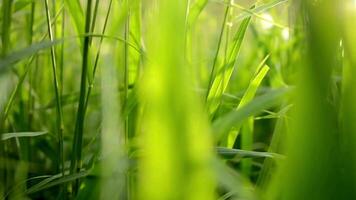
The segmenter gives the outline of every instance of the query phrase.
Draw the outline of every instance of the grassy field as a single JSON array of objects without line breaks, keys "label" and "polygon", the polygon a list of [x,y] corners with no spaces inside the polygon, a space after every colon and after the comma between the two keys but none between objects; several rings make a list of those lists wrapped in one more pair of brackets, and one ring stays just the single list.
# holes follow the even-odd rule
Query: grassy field
[{"label": "grassy field", "polygon": [[0,199],[84,199],[183,200],[341,200],[356,199],[356,77],[356,4],[354,0],[111,0],[0,0]]}]

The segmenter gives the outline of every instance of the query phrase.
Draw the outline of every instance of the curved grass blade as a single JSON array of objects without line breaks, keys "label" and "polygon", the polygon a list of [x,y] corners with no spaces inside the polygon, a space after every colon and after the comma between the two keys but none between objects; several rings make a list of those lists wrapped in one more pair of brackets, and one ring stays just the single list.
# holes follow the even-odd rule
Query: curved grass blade
[{"label": "curved grass blade", "polygon": [[189,11],[188,20],[187,24],[189,28],[190,27],[195,23],[203,9],[204,9],[208,2],[208,0],[197,0],[192,6]]},{"label": "curved grass blade", "polygon": [[30,46],[12,53],[8,54],[7,56],[0,59],[0,73],[2,73],[8,69],[9,67],[25,58],[34,54],[41,50],[43,50],[59,44],[63,42],[63,40],[55,40],[53,41],[46,41],[34,44]]},{"label": "curved grass blade", "polygon": [[25,192],[28,194],[30,194],[38,192],[42,190],[48,189],[48,188],[63,184],[63,183],[67,183],[78,179],[81,178],[88,176],[90,172],[88,170],[84,170],[77,173],[66,175],[58,174],[51,176],[53,177],[46,178],[46,179],[31,187]]},{"label": "curved grass blade", "polygon": [[4,57],[0,59],[0,73],[4,72],[10,67],[23,59],[39,52],[39,51],[47,49],[51,47],[73,39],[85,37],[95,37],[111,39],[125,43],[127,43],[129,47],[130,47],[142,55],[144,55],[144,53],[141,47],[138,47],[134,44],[129,42],[124,39],[119,37],[106,35],[98,34],[83,34],[78,36],[68,37],[64,39],[59,39],[51,41],[45,41],[33,44],[27,47],[17,51],[8,54]]},{"label": "curved grass blade", "polygon": [[290,90],[289,88],[281,88],[283,89],[274,90],[256,98],[242,107],[238,110],[232,111],[224,116],[223,116],[216,120],[213,124],[213,130],[216,138],[218,142],[230,131],[232,127],[235,127],[242,124],[247,118],[252,116],[260,112],[265,109],[269,108],[277,104],[283,98],[287,95]]},{"label": "curved grass blade", "polygon": [[71,18],[74,22],[76,30],[78,34],[81,34],[84,29],[84,13],[79,0],[65,0],[65,3],[66,7],[70,14]]}]

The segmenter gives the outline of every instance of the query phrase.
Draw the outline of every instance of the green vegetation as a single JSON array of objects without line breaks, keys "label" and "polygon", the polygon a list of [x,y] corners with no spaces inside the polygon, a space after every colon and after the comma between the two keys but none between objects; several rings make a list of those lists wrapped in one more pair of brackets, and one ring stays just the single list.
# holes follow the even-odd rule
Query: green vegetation
[{"label": "green vegetation", "polygon": [[315,200],[356,199],[356,91],[354,87],[356,83],[356,33],[354,27],[356,16],[356,4],[354,0],[234,0],[0,0],[0,199],[74,199],[211,200],[240,200]]}]

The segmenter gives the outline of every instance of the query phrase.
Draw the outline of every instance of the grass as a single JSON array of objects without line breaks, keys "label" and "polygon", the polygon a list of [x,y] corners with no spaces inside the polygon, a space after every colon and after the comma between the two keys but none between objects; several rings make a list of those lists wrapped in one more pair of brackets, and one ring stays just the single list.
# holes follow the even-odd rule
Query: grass
[{"label": "grass", "polygon": [[12,199],[204,199],[290,200],[299,199],[355,199],[356,169],[355,139],[356,129],[354,79],[356,61],[354,21],[356,16],[354,1],[262,0],[233,1],[229,0],[154,0],[150,1],[134,0],[2,0],[0,6],[0,199]]}]

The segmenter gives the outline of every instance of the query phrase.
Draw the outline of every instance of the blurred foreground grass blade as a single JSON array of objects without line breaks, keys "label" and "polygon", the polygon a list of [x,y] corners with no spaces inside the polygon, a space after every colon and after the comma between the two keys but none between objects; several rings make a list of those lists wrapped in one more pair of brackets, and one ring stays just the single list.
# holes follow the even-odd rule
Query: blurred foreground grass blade
[{"label": "blurred foreground grass blade", "polygon": [[355,124],[356,116],[356,93],[355,89],[356,81],[355,75],[356,71],[356,48],[355,44],[356,40],[356,33],[353,25],[356,19],[356,14],[354,5],[354,1],[345,1],[344,13],[343,33],[342,45],[345,49],[345,62],[343,68],[342,93],[341,112],[342,127],[341,138],[341,148],[342,148],[340,157],[343,162],[344,171],[341,175],[345,183],[343,184],[344,188],[345,198],[356,199],[356,191],[353,189],[356,184],[356,122]]},{"label": "blurred foreground grass blade", "polygon": [[196,21],[198,18],[200,14],[208,2],[208,0],[198,0],[194,2],[194,3],[189,10],[188,21],[187,26],[189,27],[193,26]]},{"label": "blurred foreground grass blade", "polygon": [[135,49],[131,48],[129,44],[135,44],[135,46],[139,47],[143,46],[141,44],[141,17],[142,19],[141,13],[142,5],[141,0],[135,0],[134,2],[130,4],[129,13],[130,11],[128,25],[129,26],[127,39],[128,43],[126,43],[127,53],[128,71],[128,75],[127,79],[128,86],[133,85],[137,80],[139,74],[139,70],[142,56],[139,51],[138,53]]},{"label": "blurred foreground grass blade", "polygon": [[[352,182],[344,181],[344,176],[349,176],[344,172],[345,168],[341,150],[340,135],[337,110],[339,109],[338,101],[333,96],[331,87],[333,82],[333,72],[339,64],[337,59],[340,43],[340,23],[338,20],[339,13],[342,3],[332,0],[324,0],[315,2],[307,0],[295,1],[296,5],[301,2],[301,10],[295,9],[304,21],[305,25],[304,30],[307,50],[301,53],[303,60],[299,64],[300,67],[298,72],[299,78],[297,88],[295,95],[296,100],[294,114],[294,119],[291,130],[287,135],[286,154],[287,159],[283,163],[278,174],[274,177],[274,181],[269,199],[295,200],[306,199],[320,200],[347,199],[355,199],[351,192],[345,190],[345,186],[352,185]],[[352,139],[349,135],[347,139]]]},{"label": "blurred foreground grass blade", "polygon": [[[141,75],[142,71],[141,65],[145,61],[145,57],[141,53],[130,47],[129,43],[135,44],[135,46],[142,47],[142,37],[142,7],[143,2],[140,0],[135,0],[137,1],[130,2],[128,19],[126,28],[128,35],[125,36],[128,38],[128,42],[125,46],[126,54],[127,69],[126,80],[126,93],[124,105],[124,109],[122,113],[122,117],[125,118],[125,143],[129,145],[136,134],[138,126],[138,119],[137,119],[140,115],[138,103],[137,90],[138,90],[137,83]],[[136,174],[133,170],[129,170],[127,174],[127,178],[126,189],[128,199],[137,199],[137,187]],[[127,151],[129,155],[134,149],[129,147]]]},{"label": "blurred foreground grass blade", "polygon": [[7,140],[12,138],[27,137],[34,137],[43,135],[49,133],[45,131],[41,131],[43,132],[22,132],[6,133],[2,133],[1,136],[1,140]]},{"label": "blurred foreground grass blade", "polygon": [[[234,69],[235,63],[239,53],[241,45],[245,36],[245,34],[251,19],[251,17],[249,17],[242,21],[242,22],[234,36],[233,41],[227,47],[227,51],[225,57],[221,51],[226,51],[218,47],[218,49],[214,63],[213,70],[212,69],[208,91],[207,100],[208,110],[210,114],[214,114],[218,108],[220,104],[222,95],[225,91],[229,83],[232,73]],[[228,26],[225,23],[224,26]]]},{"label": "blurred foreground grass blade", "polygon": [[256,98],[241,108],[242,109],[232,111],[216,120],[213,124],[213,132],[216,140],[221,141],[228,134],[232,127],[240,126],[247,118],[256,114],[263,110],[271,107],[278,104],[281,99],[286,98],[288,93],[291,90],[288,88],[284,88],[278,90],[272,91],[265,94]]},{"label": "blurred foreground grass blade", "polygon": [[82,33],[84,26],[85,21],[84,20],[84,13],[79,0],[65,0],[65,4],[71,17],[71,18],[74,22],[75,27],[78,34]]},{"label": "blurred foreground grass blade", "polygon": [[140,97],[144,106],[144,110],[141,128],[142,134],[140,139],[144,154],[139,164],[139,199],[153,199],[158,200],[175,199],[179,200],[184,199],[214,199],[215,187],[213,175],[213,169],[211,165],[213,157],[213,149],[206,117],[202,113],[202,109],[199,105],[197,96],[193,93],[191,75],[184,60],[185,36],[185,18],[186,2],[181,0],[156,0],[154,6],[150,7],[150,20],[148,24],[153,28],[147,30],[147,53],[150,59],[143,73],[143,78],[140,83]]},{"label": "blurred foreground grass blade", "polygon": [[115,58],[110,58],[106,57],[104,64],[101,68],[101,75],[106,78],[101,79],[101,92],[102,118],[101,145],[102,159],[100,165],[100,199],[121,199],[125,198],[125,176],[127,164],[126,157],[124,153],[124,138],[123,125],[120,114],[120,100],[118,92],[119,83],[117,70],[113,65]]},{"label": "blurred foreground grass blade", "polygon": [[[78,35],[82,34],[85,26],[85,21],[84,12],[80,2],[80,0],[64,0],[65,7],[67,8],[70,18],[71,21],[73,21],[73,24],[75,28],[75,30],[77,34]],[[80,45],[80,50],[82,54],[83,52],[83,40],[78,40],[78,44]]]}]

